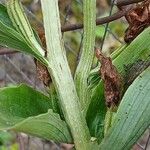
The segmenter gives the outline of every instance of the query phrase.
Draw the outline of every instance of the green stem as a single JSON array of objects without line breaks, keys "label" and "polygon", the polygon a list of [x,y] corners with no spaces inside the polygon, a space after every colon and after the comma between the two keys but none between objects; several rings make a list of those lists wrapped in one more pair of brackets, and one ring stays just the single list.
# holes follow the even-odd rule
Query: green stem
[{"label": "green stem", "polygon": [[88,105],[87,92],[87,81],[91,68],[94,56],[95,37],[96,19],[96,0],[84,0],[83,6],[84,18],[84,32],[83,43],[83,47],[79,64],[76,71],[75,76],[75,80],[77,92],[79,96],[81,104],[82,110],[82,111],[86,111],[84,110],[87,109]]},{"label": "green stem", "polygon": [[80,108],[79,101],[72,76],[71,73],[67,60],[66,56],[63,42],[61,32],[60,20],[58,6],[58,0],[41,0],[44,23],[45,31],[46,35],[47,49],[48,55],[47,53],[49,64],[48,69],[50,73],[57,92],[59,96],[62,108],[65,118],[66,121],[71,131],[72,135],[74,139],[75,146],[77,150],[90,150],[89,146],[90,138],[88,127],[87,127],[85,119],[82,114]]}]

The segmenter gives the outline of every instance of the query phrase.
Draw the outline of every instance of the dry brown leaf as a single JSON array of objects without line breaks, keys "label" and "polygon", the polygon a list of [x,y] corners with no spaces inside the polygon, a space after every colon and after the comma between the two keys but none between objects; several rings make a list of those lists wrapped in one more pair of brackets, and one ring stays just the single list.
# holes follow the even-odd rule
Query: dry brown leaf
[{"label": "dry brown leaf", "polygon": [[101,77],[104,83],[104,90],[106,91],[104,91],[106,102],[107,107],[112,108],[113,108],[119,104],[121,98],[122,90],[122,84],[123,86],[122,82],[121,77],[114,65],[113,66],[112,61],[110,57],[105,57],[102,52],[98,49],[96,51],[96,56],[100,62],[101,63],[100,72]]},{"label": "dry brown leaf", "polygon": [[127,30],[126,31],[124,39],[126,43],[127,42],[128,43],[135,39],[142,31],[150,25],[150,0],[146,0],[142,2],[143,3],[137,4],[135,5],[134,8],[129,11],[126,16],[125,16],[129,24],[129,26]]},{"label": "dry brown leaf", "polygon": [[[48,86],[52,80],[51,79],[50,75],[46,67],[38,61],[36,59],[35,62],[37,71],[37,75],[39,79],[43,82],[45,86]],[[45,51],[45,58],[47,56],[46,49],[46,43],[45,34],[43,29],[38,29],[38,34],[40,38]]]},{"label": "dry brown leaf", "polygon": [[43,82],[45,86],[48,86],[51,82],[52,81],[48,71],[46,67],[38,61],[36,59],[35,61],[37,73],[37,77]]}]

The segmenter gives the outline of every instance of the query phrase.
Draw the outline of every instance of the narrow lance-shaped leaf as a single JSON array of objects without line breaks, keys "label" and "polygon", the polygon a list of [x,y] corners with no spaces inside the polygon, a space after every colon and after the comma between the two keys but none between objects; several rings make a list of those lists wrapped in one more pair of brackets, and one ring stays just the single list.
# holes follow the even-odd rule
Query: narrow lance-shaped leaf
[{"label": "narrow lance-shaped leaf", "polygon": [[102,142],[102,143],[100,147],[101,150],[129,150],[132,146],[138,139],[148,127],[150,124],[150,91],[149,93],[150,87],[150,67],[149,67],[140,75],[139,76],[128,89],[124,96],[120,105],[113,124],[108,133]]},{"label": "narrow lance-shaped leaf", "polygon": [[81,108],[85,116],[87,109],[88,104],[89,106],[89,100],[88,85],[87,80],[92,66],[94,55],[95,38],[96,20],[96,0],[85,0],[83,1],[84,21],[84,30],[83,43],[83,47],[81,51],[81,55],[80,60],[75,73],[75,82],[78,95],[80,100],[81,106]]},{"label": "narrow lance-shaped leaf", "polygon": [[59,114],[53,112],[52,110],[52,106],[51,101],[48,97],[37,91],[25,85],[21,85],[17,87],[9,87],[0,89],[0,130],[14,130],[18,132],[23,132],[29,134],[49,140],[53,140],[57,142],[59,142],[72,143],[72,139],[70,133],[66,124],[63,120],[60,119]]},{"label": "narrow lance-shaped leaf", "polygon": [[102,81],[103,79],[104,85],[104,90],[106,91],[104,91],[106,103],[107,107],[110,108],[114,109],[117,105],[118,107],[119,102],[121,98],[122,85],[122,79],[120,75],[115,67],[112,63],[112,61],[110,57],[103,56],[105,55],[98,49],[96,51],[96,55],[101,64],[100,71],[99,70]]},{"label": "narrow lance-shaped leaf", "polygon": [[[116,58],[113,61],[113,63],[123,78],[126,74],[126,66],[127,66],[136,62],[139,60],[144,60],[142,61],[148,60],[149,62],[150,58],[150,41],[149,43],[150,37],[149,35],[150,31],[150,27],[149,27],[140,34],[133,42],[126,46],[125,46],[113,54],[112,53],[112,58]],[[100,141],[103,137],[104,135],[103,129],[104,125],[104,121],[106,112],[106,109],[104,97],[103,84],[101,80],[100,80],[99,84],[98,84],[89,91],[92,93],[91,98],[91,102],[89,108],[87,112],[87,122],[91,132],[92,136],[96,136]]]},{"label": "narrow lance-shaped leaf", "polygon": [[0,18],[1,22],[2,22],[6,25],[14,29],[14,28],[10,19],[8,15],[6,7],[4,5],[0,4]]},{"label": "narrow lance-shaped leaf", "polygon": [[18,32],[18,30],[17,32],[11,21],[10,17],[8,15],[6,7],[1,4],[0,5],[0,45],[7,47],[9,47],[23,52],[31,55],[42,62],[44,65],[48,65],[47,62],[47,60],[39,53],[38,52],[31,44],[27,43],[27,42],[23,36],[23,35]]},{"label": "narrow lance-shaped leaf", "polygon": [[19,33],[22,34],[28,44],[29,44],[34,48],[36,49],[39,54],[44,57],[45,55],[45,53],[40,44],[38,43],[31,26],[25,13],[24,14],[24,10],[20,0],[8,0],[6,4],[7,4],[7,11],[10,18],[14,26]]}]

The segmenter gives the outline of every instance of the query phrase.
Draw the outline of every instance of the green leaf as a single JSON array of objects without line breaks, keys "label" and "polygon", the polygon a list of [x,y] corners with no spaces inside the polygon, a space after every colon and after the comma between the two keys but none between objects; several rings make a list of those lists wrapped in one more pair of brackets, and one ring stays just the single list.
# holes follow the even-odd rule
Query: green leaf
[{"label": "green leaf", "polygon": [[16,124],[16,125],[11,128],[13,130],[26,133],[49,140],[55,140],[53,141],[57,142],[71,143],[72,139],[68,130],[66,123],[60,119],[59,115],[55,113],[54,114],[52,110],[49,110],[48,113],[39,115],[40,116],[30,117],[21,122]]},{"label": "green leaf", "polygon": [[87,114],[86,118],[87,122],[91,135],[91,136],[96,137],[99,143],[100,143],[100,142],[104,136],[104,124],[105,116],[107,109],[105,104],[104,95],[104,89],[102,81],[100,85],[99,83],[94,89],[95,90],[99,89],[99,91],[97,92],[93,91],[92,92],[93,95],[93,92],[95,92],[94,95],[95,93],[94,97],[96,98],[94,102],[95,103],[91,103],[88,112],[87,110]]},{"label": "green leaf", "polygon": [[[30,49],[32,49],[24,42],[23,41],[22,37],[16,32],[14,31],[16,30],[11,30],[11,28],[7,28],[5,25],[0,22],[0,45],[5,46],[3,47],[8,47],[13,48],[19,50],[17,49],[21,50],[20,49],[25,52],[28,53],[30,53]],[[7,32],[10,31],[10,34]],[[19,38],[21,39],[16,39]]]},{"label": "green leaf", "polygon": [[1,4],[0,5],[0,21],[4,23],[5,25],[10,27],[13,28],[14,28],[10,19],[8,16],[7,10],[5,6]]},{"label": "green leaf", "polygon": [[[113,55],[112,53],[113,63],[116,67],[120,73],[123,77],[126,75],[126,66],[127,66],[136,62],[139,60],[150,60],[150,35],[149,37],[150,31],[150,27],[146,29],[133,41],[133,42],[126,46],[126,45],[122,48],[117,50]],[[99,142],[100,141],[101,141],[104,135],[104,132],[102,132],[104,126],[104,122],[106,111],[105,101],[104,99],[103,84],[101,80],[100,80],[98,84],[89,92],[93,93],[91,95],[91,102],[87,112],[87,116],[86,117],[88,125],[90,129],[91,135],[97,137]],[[101,134],[98,133],[101,132]]]},{"label": "green leaf", "polygon": [[36,51],[36,53],[44,57],[45,56],[45,52],[37,40],[34,33],[29,21],[24,11],[24,9],[22,5],[21,1],[17,0],[8,0],[6,3],[8,15],[9,15],[11,22],[12,20],[13,25],[18,32],[22,35],[27,43],[28,44]]},{"label": "green leaf", "polygon": [[65,122],[61,120],[58,114],[54,113],[51,109],[52,107],[50,99],[46,96],[39,92],[25,85],[21,85],[17,87],[9,87],[0,89],[0,130],[14,130],[18,132],[23,132],[43,138],[44,138],[48,140],[53,140],[57,142],[64,142],[68,143],[72,142],[72,137],[71,139],[70,133]]},{"label": "green leaf", "polygon": [[89,90],[95,88],[98,84],[101,78],[100,76],[100,72],[99,71],[100,67],[98,64],[98,66],[91,70],[91,71],[88,77],[88,88]]},{"label": "green leaf", "polygon": [[140,75],[139,76],[128,89],[125,94],[120,105],[113,124],[103,141],[100,148],[102,150],[129,150],[132,146],[140,137],[148,127],[150,124],[150,73],[150,67],[149,67]]},{"label": "green leaf", "polygon": [[0,45],[11,48],[18,50],[31,55],[43,63],[43,64],[47,66],[48,64],[47,60],[42,56],[41,55],[36,49],[26,42],[25,38],[19,33],[16,30],[12,24],[12,23],[8,15],[6,7],[1,4],[0,5]]},{"label": "green leaf", "polygon": [[83,49],[82,47],[80,59],[76,69],[74,78],[77,92],[78,94],[81,106],[81,110],[85,116],[87,109],[87,105],[89,105],[88,98],[86,97],[89,97],[87,80],[92,66],[94,55],[95,38],[96,22],[95,23],[96,17],[96,0],[87,0],[83,1],[84,21],[83,19],[84,25],[83,44]]}]

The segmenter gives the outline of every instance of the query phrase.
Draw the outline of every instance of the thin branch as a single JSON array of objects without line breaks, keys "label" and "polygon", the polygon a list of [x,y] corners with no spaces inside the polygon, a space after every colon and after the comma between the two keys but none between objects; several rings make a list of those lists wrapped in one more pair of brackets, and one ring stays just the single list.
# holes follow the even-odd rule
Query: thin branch
[{"label": "thin branch", "polygon": [[[120,11],[118,12],[113,15],[109,17],[99,18],[96,20],[96,25],[99,25],[104,24],[108,22],[110,22],[114,20],[118,19],[124,16],[124,12],[122,15],[122,11]],[[73,24],[69,25],[66,25],[61,28],[61,31],[64,32],[71,31],[79,29],[82,29],[83,28],[83,24]]]},{"label": "thin branch", "polygon": [[0,55],[1,55],[14,54],[19,52],[20,51],[9,50],[5,50],[7,49],[1,50],[0,48]]},{"label": "thin branch", "polygon": [[[133,7],[129,7],[131,8],[126,8],[128,9],[119,11],[118,12],[113,14],[113,15],[101,18],[98,18],[96,21],[96,25],[100,25],[111,22],[115,20],[119,19],[124,16],[125,16],[125,14]],[[74,24],[70,25],[67,25],[62,27],[61,31],[64,32],[71,31],[79,29],[82,29],[83,28],[83,24]],[[118,0],[116,5],[120,7],[121,6],[128,5],[134,3],[136,3],[144,1],[145,0]]]},{"label": "thin branch", "polygon": [[143,0],[117,0],[117,4],[116,4],[118,7],[127,5],[140,2],[145,1]]},{"label": "thin branch", "polygon": [[[119,19],[124,16],[126,15],[126,13],[130,10],[128,9],[119,11],[118,12],[113,14],[113,15],[101,18],[96,19],[96,25],[100,25],[111,22],[115,20]],[[61,31],[64,32],[71,31],[79,29],[82,29],[83,28],[83,24],[72,24],[70,25],[66,25],[61,28]]]}]

